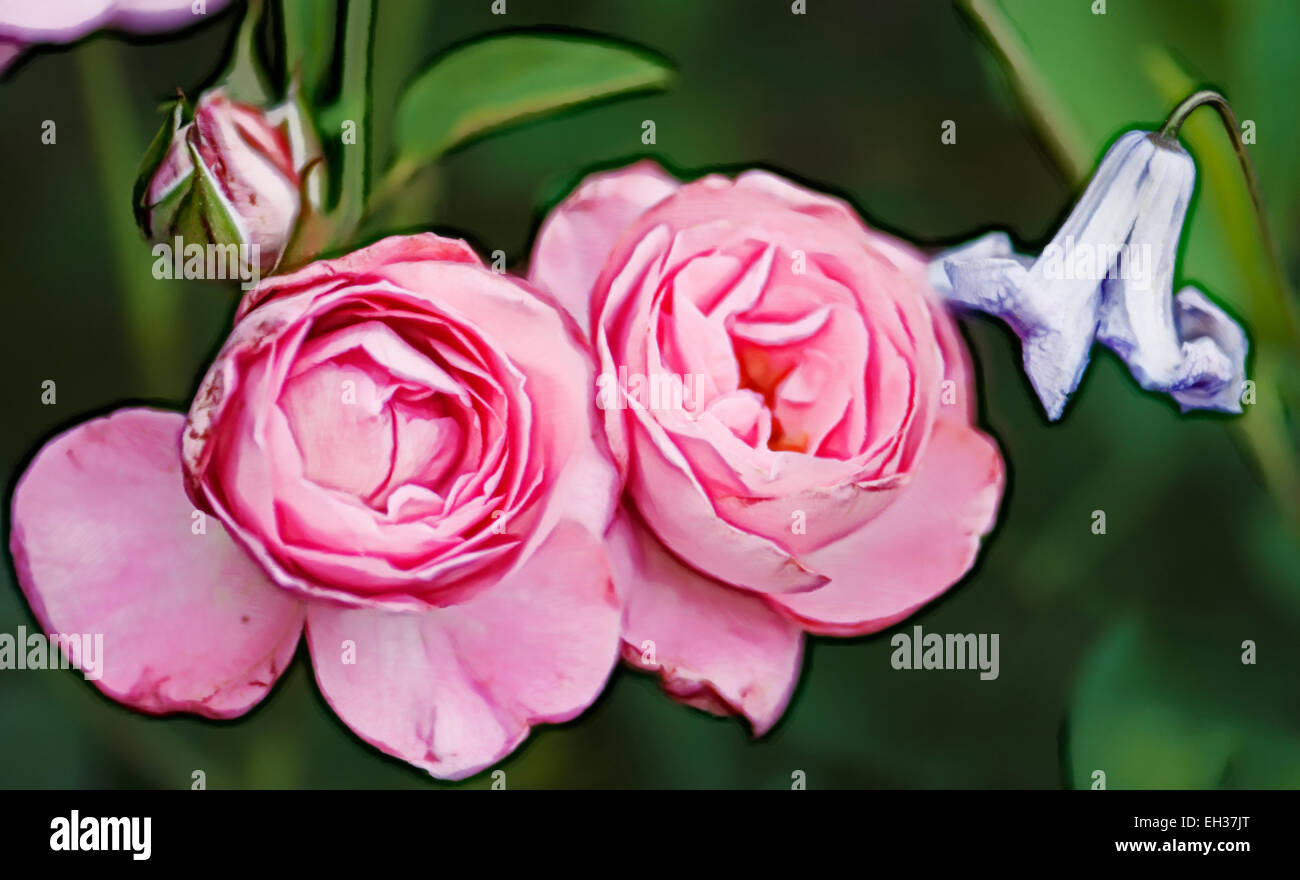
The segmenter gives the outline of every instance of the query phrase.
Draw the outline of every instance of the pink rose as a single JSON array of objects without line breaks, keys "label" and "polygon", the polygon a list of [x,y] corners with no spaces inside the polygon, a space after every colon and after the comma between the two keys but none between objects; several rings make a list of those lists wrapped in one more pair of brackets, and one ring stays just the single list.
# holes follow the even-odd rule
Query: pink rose
[{"label": "pink rose", "polygon": [[189,416],[133,408],[84,424],[53,440],[38,454],[14,494],[12,545],[20,582],[40,621],[51,632],[104,633],[103,692],[140,710],[234,717],[258,702],[290,661],[304,624],[318,683],[329,704],[361,738],[440,777],[461,778],[493,763],[519,745],[533,723],[567,721],[593,702],[618,656],[619,610],[601,540],[616,505],[616,472],[594,428],[591,358],[568,317],[521,282],[492,272],[461,242],[426,234],[394,238],[264,283],[242,304],[241,318],[200,387]]},{"label": "pink rose", "polygon": [[148,171],[136,210],[144,234],[169,245],[179,236],[182,247],[192,244],[242,245],[248,248],[240,257],[249,271],[268,272],[276,268],[293,234],[301,211],[305,176],[308,195],[319,208],[321,180],[319,142],[294,97],[268,110],[231,100],[220,87],[204,93],[197,102],[192,121],[181,125],[181,106],[173,113],[171,140],[156,167]]},{"label": "pink rose", "polygon": [[606,434],[626,484],[626,502],[608,537],[624,612],[623,655],[632,665],[659,673],[668,692],[684,702],[721,713],[741,712],[761,734],[779,718],[798,678],[803,632],[843,636],[875,632],[908,616],[964,576],[994,520],[1003,485],[1003,464],[995,444],[973,426],[973,378],[959,333],[927,282],[925,262],[904,243],[868,228],[846,204],[758,170],[732,180],[713,175],[685,186],[646,162],[589,178],[545,220],[533,253],[531,281],[556,295],[590,332],[598,355]]},{"label": "pink rose", "polygon": [[193,0],[0,0],[0,72],[27,46],[32,44],[73,42],[98,29],[118,29],[142,34],[176,30],[204,20],[207,13],[215,13],[227,5],[228,0],[206,0],[199,13]]}]

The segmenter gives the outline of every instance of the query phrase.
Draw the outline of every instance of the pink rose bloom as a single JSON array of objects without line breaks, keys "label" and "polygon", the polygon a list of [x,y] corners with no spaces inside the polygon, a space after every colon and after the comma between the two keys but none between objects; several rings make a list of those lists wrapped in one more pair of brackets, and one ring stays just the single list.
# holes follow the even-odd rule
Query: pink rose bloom
[{"label": "pink rose bloom", "polygon": [[[974,427],[973,377],[960,334],[926,281],[926,262],[904,243],[866,227],[848,205],[758,170],[730,179],[713,176],[685,185],[647,162],[589,178],[545,220],[534,249],[530,280],[557,296],[589,331],[598,354],[606,434],[626,484],[625,505],[609,533],[616,583],[624,602],[623,657],[632,665],[659,673],[669,694],[714,713],[742,713],[760,735],[780,718],[798,677],[804,632],[845,637],[874,632],[907,617],[963,577],[994,520],[1003,485],[1003,464],[995,443]],[[664,389],[684,388],[676,401]]]},{"label": "pink rose bloom", "polygon": [[373,745],[445,779],[466,777],[504,757],[524,739],[533,723],[570,720],[595,699],[618,657],[619,609],[601,539],[615,508],[618,478],[594,427],[591,359],[569,318],[522,282],[490,271],[464,243],[426,234],[392,239],[266,282],[247,297],[238,324],[205,378],[188,417],[135,407],[76,427],[45,445],[14,493],[11,545],[21,586],[47,632],[103,634],[103,676],[95,683],[106,695],[147,713],[191,712],[215,718],[238,716],[259,702],[291,660],[304,626],[319,687],[344,722]]},{"label": "pink rose bloom", "polygon": [[196,13],[193,0],[0,0],[0,72],[29,45],[48,43],[71,43],[99,29],[113,29],[145,34],[177,30],[204,20],[206,14],[217,12],[228,4],[228,0],[205,0],[203,13]]}]

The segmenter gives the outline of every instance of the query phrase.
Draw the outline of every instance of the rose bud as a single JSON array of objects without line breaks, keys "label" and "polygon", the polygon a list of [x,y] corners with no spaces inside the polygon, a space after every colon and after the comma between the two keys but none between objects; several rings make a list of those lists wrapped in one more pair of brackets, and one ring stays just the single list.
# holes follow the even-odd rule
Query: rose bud
[{"label": "rose bud", "polygon": [[144,233],[158,242],[185,244],[239,245],[243,266],[265,273],[274,270],[283,256],[303,207],[304,189],[308,203],[319,204],[319,143],[298,102],[292,95],[285,103],[265,111],[230,99],[222,89],[213,89],[199,99],[191,122],[182,124],[183,107],[178,102],[169,125],[156,139],[137,187],[137,219]]}]

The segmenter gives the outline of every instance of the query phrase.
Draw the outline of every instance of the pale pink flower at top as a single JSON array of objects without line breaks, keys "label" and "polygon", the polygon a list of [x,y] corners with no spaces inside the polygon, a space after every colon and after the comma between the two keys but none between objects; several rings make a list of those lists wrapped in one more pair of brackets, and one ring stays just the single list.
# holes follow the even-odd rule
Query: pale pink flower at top
[{"label": "pale pink flower at top", "polygon": [[[970,568],[999,505],[1005,472],[995,443],[974,427],[974,381],[959,331],[926,280],[926,262],[906,244],[866,227],[847,204],[755,170],[733,180],[714,175],[684,186],[649,162],[589,178],[545,220],[532,254],[531,281],[556,295],[589,331],[599,359],[602,388],[618,387],[617,406],[603,400],[606,433],[626,484],[625,506],[607,536],[624,610],[623,653],[629,664],[659,673],[668,692],[684,702],[719,713],[742,713],[761,734],[779,719],[797,681],[804,632],[842,636],[874,632],[905,618],[952,586]],[[662,394],[676,382],[688,389],[678,402]]]},{"label": "pale pink flower at top", "polygon": [[328,703],[361,738],[440,777],[460,778],[498,761],[525,738],[532,724],[572,719],[595,699],[618,657],[619,609],[601,538],[616,505],[617,473],[594,426],[593,361],[571,319],[523,282],[490,271],[463,242],[427,234],[393,238],[263,283],[246,298],[235,328],[201,385],[188,417],[150,409],[128,408],[72,429],[44,446],[20,481],[13,500],[11,545],[21,586],[48,632],[104,634],[101,691],[150,714],[183,711],[221,718],[239,715],[260,701],[291,659],[304,627],[318,683]]},{"label": "pale pink flower at top", "polygon": [[178,30],[204,20],[206,15],[217,12],[228,4],[229,0],[207,0],[197,4],[192,0],[0,0],[0,73],[29,45],[71,43],[101,28],[144,34]]}]

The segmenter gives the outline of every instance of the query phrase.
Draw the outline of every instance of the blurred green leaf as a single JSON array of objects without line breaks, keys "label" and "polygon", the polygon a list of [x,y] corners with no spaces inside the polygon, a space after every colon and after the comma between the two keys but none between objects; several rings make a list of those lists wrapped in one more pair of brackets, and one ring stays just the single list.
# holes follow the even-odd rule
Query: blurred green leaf
[{"label": "blurred green leaf", "polygon": [[1172,632],[1129,621],[1118,626],[1099,641],[1085,661],[1073,704],[1068,731],[1071,781],[1075,788],[1090,788],[1095,770],[1105,772],[1107,789],[1155,788],[1286,787],[1300,783],[1300,737],[1284,714],[1288,693],[1293,694],[1285,659],[1276,656],[1279,645],[1261,639],[1256,665],[1241,662],[1242,648],[1234,626],[1215,621],[1199,630]]},{"label": "blurred green leaf", "polygon": [[419,75],[407,89],[398,107],[396,137],[399,163],[429,162],[456,146],[495,129],[567,107],[622,93],[664,87],[672,74],[666,62],[646,52],[606,40],[568,36],[512,35],[492,37],[452,50]]}]

